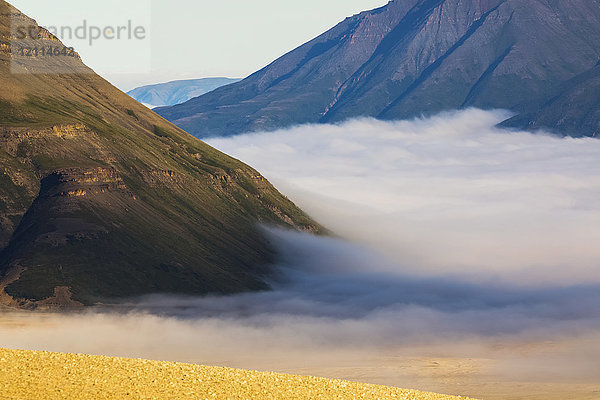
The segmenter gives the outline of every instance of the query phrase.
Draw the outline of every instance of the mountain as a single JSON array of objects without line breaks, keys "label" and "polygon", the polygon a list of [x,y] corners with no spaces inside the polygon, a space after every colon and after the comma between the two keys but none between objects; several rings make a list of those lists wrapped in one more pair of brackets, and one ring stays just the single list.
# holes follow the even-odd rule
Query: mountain
[{"label": "mountain", "polygon": [[567,81],[548,99],[543,99],[532,107],[530,112],[525,112],[506,121],[502,125],[508,127],[521,127],[532,129],[550,128],[572,136],[590,136],[595,137],[600,135],[600,61],[597,66]]},{"label": "mountain", "polygon": [[[241,82],[221,88],[177,106],[157,109],[158,113],[198,137],[229,135],[254,130],[268,130],[300,123],[336,122],[352,117],[368,116],[383,119],[399,119],[431,114],[441,111],[471,107],[509,109],[518,117],[507,123],[519,127],[546,127],[566,134],[591,136],[600,131],[597,96],[585,87],[584,79],[591,79],[600,58],[600,0],[395,0],[382,7],[350,17],[322,35],[285,55]],[[591,111],[585,112],[577,109],[581,102]],[[580,84],[579,89],[573,89],[570,84]]]},{"label": "mountain", "polygon": [[[108,83],[83,64],[77,54],[66,51],[58,40],[10,5],[0,1],[0,303],[28,307],[59,304],[90,304],[107,299],[155,293],[197,294],[241,292],[268,288],[264,280],[277,253],[258,223],[319,233],[323,229],[282,195],[254,169],[214,149],[166,121]],[[17,30],[10,31],[12,26],[33,26],[37,39],[21,38]],[[20,48],[54,49],[52,55],[22,53]]]},{"label": "mountain", "polygon": [[159,84],[138,87],[126,93],[139,102],[147,105],[151,107],[170,106],[179,104],[209,92],[219,87],[240,81],[240,79],[220,78],[202,78],[204,79],[182,80]]}]

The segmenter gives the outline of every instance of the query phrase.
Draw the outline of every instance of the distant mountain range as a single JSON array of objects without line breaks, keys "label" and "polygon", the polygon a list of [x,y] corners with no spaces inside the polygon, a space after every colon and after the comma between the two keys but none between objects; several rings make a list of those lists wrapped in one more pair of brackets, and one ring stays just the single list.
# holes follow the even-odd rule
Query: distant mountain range
[{"label": "distant mountain range", "polygon": [[503,125],[521,128],[547,128],[562,134],[577,136],[597,136],[600,132],[600,0],[395,0],[382,7],[350,17],[320,36],[287,54],[240,82],[226,86],[177,106],[157,109],[158,113],[198,137],[230,135],[252,130],[269,130],[294,124],[335,122],[354,117],[366,116],[384,119],[401,119],[468,107],[509,109],[516,115]]},{"label": "distant mountain range", "polygon": [[183,80],[179,80],[166,83],[143,86],[132,90],[126,93],[139,102],[151,107],[168,106],[176,105],[187,101],[191,99],[207,93],[219,87],[240,81],[240,79],[222,78],[202,78],[204,79]]},{"label": "distant mountain range", "polygon": [[[270,273],[275,250],[258,223],[320,233],[323,229],[282,195],[255,170],[190,136],[112,86],[84,65],[76,54],[62,53],[63,44],[33,21],[5,2],[0,1],[0,304],[33,308],[60,305],[92,304],[98,301],[155,293],[195,294],[229,293],[266,289],[265,277]],[[11,34],[11,21],[22,26],[33,26],[40,36],[33,43]],[[20,54],[19,47],[58,48],[52,56]]]}]

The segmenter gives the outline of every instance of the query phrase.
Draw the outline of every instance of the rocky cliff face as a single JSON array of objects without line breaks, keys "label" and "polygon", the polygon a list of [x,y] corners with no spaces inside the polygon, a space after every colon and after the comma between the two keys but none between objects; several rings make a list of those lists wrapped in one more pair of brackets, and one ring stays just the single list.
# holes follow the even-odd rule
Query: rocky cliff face
[{"label": "rocky cliff face", "polygon": [[[319,233],[322,229],[253,169],[188,135],[113,87],[82,64],[78,57],[55,57],[50,61],[43,57],[24,58],[13,50],[20,43],[11,41],[10,26],[11,18],[30,25],[36,23],[0,0],[0,130],[0,303],[33,308],[63,305],[76,305],[152,293],[207,294],[266,289],[265,278],[270,272],[275,250],[259,227],[260,223]],[[55,38],[42,35],[41,44],[57,43]]]},{"label": "rocky cliff face", "polygon": [[199,137],[222,135],[262,129],[271,129],[298,123],[335,122],[352,117],[369,116],[384,119],[406,118],[466,107],[503,108],[531,117],[519,119],[521,127],[540,126],[559,129],[563,133],[591,135],[599,129],[597,118],[584,124],[579,116],[561,124],[555,120],[535,116],[547,102],[563,93],[567,82],[593,69],[600,59],[600,1],[593,0],[396,0],[381,8],[353,16],[312,41],[287,54],[243,81],[173,107],[158,109],[158,113]]}]

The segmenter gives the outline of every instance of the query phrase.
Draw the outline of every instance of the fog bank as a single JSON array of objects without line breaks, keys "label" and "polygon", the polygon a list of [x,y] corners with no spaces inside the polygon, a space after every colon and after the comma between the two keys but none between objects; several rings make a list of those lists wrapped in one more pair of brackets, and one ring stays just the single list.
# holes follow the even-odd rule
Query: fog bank
[{"label": "fog bank", "polygon": [[137,299],[122,308],[69,315],[0,313],[0,347],[148,358],[335,377],[494,399],[519,398],[544,399],[591,398],[600,372],[600,210],[600,170],[596,166],[600,148],[599,140],[565,138],[496,129],[494,125],[505,117],[502,113],[468,110],[421,120],[394,122],[356,120],[337,125],[311,125],[267,133],[257,133],[210,141],[214,146],[256,167],[289,197],[341,237],[327,238],[277,230],[266,230],[281,254],[270,292],[201,298],[158,296]]},{"label": "fog bank", "polygon": [[514,283],[550,283],[599,281],[600,246],[592,245],[600,240],[600,171],[597,167],[600,141],[593,139],[577,139],[496,129],[495,124],[507,118],[505,113],[467,110],[414,121],[385,122],[368,119],[351,121],[337,125],[306,125],[284,130],[211,140],[210,144],[254,166],[293,200],[317,219],[342,236],[384,251],[415,273],[446,274],[508,280]]}]

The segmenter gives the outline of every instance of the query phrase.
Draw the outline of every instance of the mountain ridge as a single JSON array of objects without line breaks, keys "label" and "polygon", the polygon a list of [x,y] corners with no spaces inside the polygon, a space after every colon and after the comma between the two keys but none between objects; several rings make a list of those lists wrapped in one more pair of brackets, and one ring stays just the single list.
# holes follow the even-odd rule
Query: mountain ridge
[{"label": "mountain ridge", "polygon": [[[30,308],[61,304],[86,304],[153,293],[195,294],[228,293],[267,289],[266,277],[273,272],[272,264],[278,253],[258,224],[320,233],[325,231],[278,191],[254,169],[192,137],[115,88],[83,64],[78,56],[26,56],[20,53],[20,47],[63,47],[61,42],[6,2],[0,1],[0,120],[0,302]],[[20,38],[10,30],[11,22],[34,27],[40,34],[34,41]]]},{"label": "mountain ridge", "polygon": [[209,92],[219,87],[240,81],[242,79],[236,79],[221,77],[216,77],[212,78],[207,78],[180,80],[176,80],[164,83],[146,85],[135,88],[126,93],[141,103],[154,107],[169,106],[179,104]]},{"label": "mountain ridge", "polygon": [[[510,121],[518,128],[547,128],[575,136],[592,136],[600,127],[600,119],[585,125],[584,116],[574,113],[568,124],[561,124],[556,120],[536,116],[544,111],[539,105],[565,93],[564,84],[594,68],[600,61],[600,3],[596,0],[535,0],[407,0],[390,2],[385,6],[349,17],[328,31],[285,55],[242,81],[175,106],[156,109],[158,113],[198,137],[219,136],[259,130],[271,130],[295,124],[333,122],[364,116],[386,119],[403,119],[461,108],[506,109],[522,117]],[[531,118],[544,122],[532,123]]]}]

